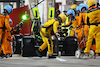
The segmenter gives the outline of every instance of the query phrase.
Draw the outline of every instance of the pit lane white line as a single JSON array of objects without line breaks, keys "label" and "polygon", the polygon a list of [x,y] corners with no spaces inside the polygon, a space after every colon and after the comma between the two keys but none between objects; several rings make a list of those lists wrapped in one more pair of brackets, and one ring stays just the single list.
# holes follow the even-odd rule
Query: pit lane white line
[{"label": "pit lane white line", "polygon": [[10,58],[4,58],[2,59],[7,59],[11,60],[20,59],[24,60],[25,59],[30,59],[26,57],[25,58],[23,57],[12,57]]},{"label": "pit lane white line", "polygon": [[[13,55],[13,57],[7,58],[2,58],[5,59],[11,59],[9,60],[18,59],[30,59],[27,57],[20,57],[22,56],[18,57],[20,55]],[[66,62],[67,60],[62,59],[58,57],[56,57],[56,60],[63,62]]]},{"label": "pit lane white line", "polygon": [[64,62],[68,61],[57,57],[56,60],[63,62]]}]

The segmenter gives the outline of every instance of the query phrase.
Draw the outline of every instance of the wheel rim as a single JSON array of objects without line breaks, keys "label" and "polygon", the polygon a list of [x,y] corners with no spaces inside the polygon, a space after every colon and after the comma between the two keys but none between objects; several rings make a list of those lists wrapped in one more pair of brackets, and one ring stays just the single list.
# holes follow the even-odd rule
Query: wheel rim
[{"label": "wheel rim", "polygon": [[94,52],[95,51],[91,50],[90,51],[89,57],[93,58],[94,56]]},{"label": "wheel rim", "polygon": [[80,54],[81,54],[79,50],[78,49],[75,53],[75,56],[76,58],[80,58]]}]

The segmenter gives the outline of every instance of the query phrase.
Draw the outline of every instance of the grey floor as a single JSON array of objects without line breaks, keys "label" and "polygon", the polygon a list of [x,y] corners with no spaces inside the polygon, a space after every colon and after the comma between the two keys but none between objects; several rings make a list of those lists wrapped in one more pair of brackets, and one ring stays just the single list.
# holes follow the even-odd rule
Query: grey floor
[{"label": "grey floor", "polygon": [[18,55],[13,55],[13,57],[12,58],[8,58],[0,59],[0,67],[100,67],[100,59],[77,59],[73,56],[61,56],[61,58],[52,59],[48,59],[45,57],[41,58],[35,57],[22,57]]}]

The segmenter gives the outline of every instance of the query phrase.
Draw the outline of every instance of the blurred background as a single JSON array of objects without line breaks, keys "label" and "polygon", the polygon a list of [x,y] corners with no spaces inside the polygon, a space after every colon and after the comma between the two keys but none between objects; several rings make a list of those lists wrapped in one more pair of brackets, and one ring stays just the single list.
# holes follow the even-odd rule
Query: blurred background
[{"label": "blurred background", "polygon": [[[67,11],[70,7],[72,4],[76,4],[79,5],[81,3],[85,3],[85,5],[87,0],[44,0],[44,2],[43,2],[37,6],[39,9],[39,13],[41,20],[41,21],[43,25],[45,21],[46,22],[49,18],[48,17],[49,7],[55,7],[55,10],[59,9],[61,12],[62,14],[65,9]],[[39,2],[43,0],[0,0],[0,14],[3,10],[3,7],[8,4],[11,4],[12,5],[14,9],[20,7],[25,7],[23,6],[28,5],[29,8],[33,7],[35,5]],[[31,18],[33,18],[33,15],[31,11]],[[100,3],[100,0],[96,0],[96,1]]]}]

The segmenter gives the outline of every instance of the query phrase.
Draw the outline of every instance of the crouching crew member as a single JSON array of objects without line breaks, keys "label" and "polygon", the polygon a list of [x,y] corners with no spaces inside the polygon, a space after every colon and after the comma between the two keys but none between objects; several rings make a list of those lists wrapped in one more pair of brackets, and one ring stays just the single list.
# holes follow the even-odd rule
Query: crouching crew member
[{"label": "crouching crew member", "polygon": [[41,29],[40,34],[42,38],[43,42],[43,43],[36,52],[39,57],[42,57],[41,52],[48,46],[49,57],[47,58],[57,58],[51,54],[53,54],[53,43],[51,37],[51,31],[53,30],[56,36],[59,37],[60,35],[57,30],[58,25],[65,22],[66,20],[66,15],[64,14],[60,14],[57,19],[55,19],[47,20],[49,21],[45,23]]}]

